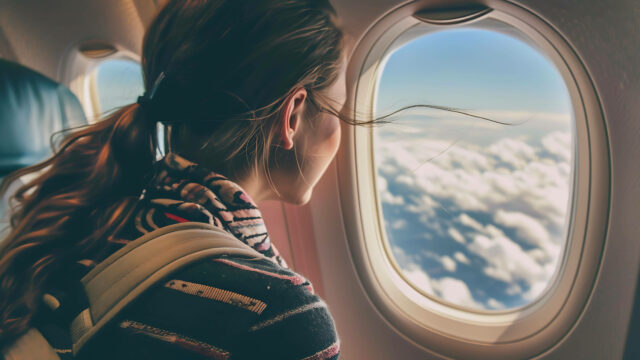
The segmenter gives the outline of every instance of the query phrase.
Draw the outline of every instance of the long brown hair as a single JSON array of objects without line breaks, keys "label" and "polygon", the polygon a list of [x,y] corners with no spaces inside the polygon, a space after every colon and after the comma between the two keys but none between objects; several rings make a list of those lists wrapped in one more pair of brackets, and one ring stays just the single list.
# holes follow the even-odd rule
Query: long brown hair
[{"label": "long brown hair", "polygon": [[203,148],[217,172],[233,175],[256,166],[267,167],[275,122],[288,95],[297,88],[304,87],[315,110],[338,113],[319,92],[336,80],[342,56],[343,35],[335,21],[335,11],[327,0],[173,0],[164,7],[146,32],[143,46],[142,63],[146,89],[157,91],[142,104],[133,104],[122,107],[98,123],[70,132],[52,156],[44,162],[16,171],[5,178],[0,189],[3,194],[12,182],[28,174],[38,175],[18,189],[12,198],[16,205],[11,209],[10,230],[0,249],[0,347],[9,343],[26,330],[41,307],[43,293],[52,278],[64,275],[66,266],[103,250],[107,240],[116,236],[132,215],[142,190],[153,175],[156,146],[156,121],[173,123],[175,151],[195,161]]}]

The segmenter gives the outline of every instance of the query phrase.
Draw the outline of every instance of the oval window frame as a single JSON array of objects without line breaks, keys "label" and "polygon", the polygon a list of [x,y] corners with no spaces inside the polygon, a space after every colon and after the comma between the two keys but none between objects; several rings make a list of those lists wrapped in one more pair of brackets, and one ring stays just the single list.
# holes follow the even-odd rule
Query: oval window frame
[{"label": "oval window frame", "polygon": [[[463,25],[490,17],[512,26],[525,34],[554,64],[562,76],[571,96],[575,120],[575,156],[574,183],[567,246],[562,266],[552,287],[534,303],[524,307],[501,312],[471,311],[425,297],[408,284],[395,268],[386,245],[382,216],[375,183],[376,170],[373,161],[372,130],[364,127],[344,127],[344,136],[351,140],[338,156],[338,176],[341,192],[341,202],[350,249],[361,282],[371,300],[383,317],[401,333],[436,353],[457,358],[508,358],[536,356],[557,344],[576,322],[586,305],[598,270],[604,244],[608,220],[610,196],[610,167],[609,146],[604,118],[595,88],[580,58],[563,37],[541,18],[517,5],[503,1],[490,3],[490,10],[465,21],[439,25],[445,27]],[[401,34],[420,21],[413,15],[433,6],[431,1],[419,1],[397,7],[374,24],[357,44],[350,63],[350,71],[356,73],[355,86],[346,104],[355,113],[372,113],[376,83],[389,47]]]},{"label": "oval window frame", "polygon": [[[552,275],[542,292],[531,301],[526,304],[502,310],[494,309],[475,309],[451,303],[433,294],[428,293],[410,280],[404,273],[402,266],[395,260],[387,232],[383,226],[381,232],[385,249],[392,265],[402,278],[419,293],[449,307],[457,308],[466,312],[483,313],[508,313],[523,309],[530,306],[546,293],[554,284],[558,276],[562,271],[567,241],[562,242],[561,251]],[[437,25],[461,24],[462,26],[484,20],[479,18],[488,12],[480,8],[479,15],[472,17],[467,15],[462,21],[451,20],[447,22],[440,20],[436,23],[432,21],[423,21],[431,25],[429,30],[417,28],[414,30],[413,26],[400,35],[394,42],[400,44],[391,44],[388,48],[378,66],[378,84],[386,66],[386,62],[390,59],[394,52],[403,46],[423,36],[429,36],[435,32],[446,31],[442,26],[432,26]],[[520,34],[516,28],[511,27],[507,24],[501,23],[494,23],[495,29],[490,24],[481,26],[474,25],[473,30],[488,31],[505,34],[525,44],[535,51],[540,52],[536,44],[532,44],[525,34]],[[575,181],[574,175],[575,171],[575,151],[572,147],[571,167],[568,185],[573,189]],[[571,131],[571,146],[575,147],[575,122],[572,117],[570,125]],[[571,214],[574,194],[570,194],[566,204],[567,214]],[[379,218],[383,220],[382,203],[378,200]],[[564,231],[565,236],[570,227],[570,221],[565,221]],[[377,93],[374,93],[373,104],[377,101]],[[504,29],[505,25],[509,26],[509,30]],[[570,220],[568,216],[562,220]],[[501,31],[496,31],[499,25]],[[420,26],[420,22],[414,26]],[[380,175],[376,171],[376,177]]]}]

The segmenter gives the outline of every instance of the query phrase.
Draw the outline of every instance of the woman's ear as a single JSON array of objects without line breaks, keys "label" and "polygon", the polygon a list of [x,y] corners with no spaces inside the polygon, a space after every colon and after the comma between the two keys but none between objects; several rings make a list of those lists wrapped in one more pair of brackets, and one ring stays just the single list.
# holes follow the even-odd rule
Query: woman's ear
[{"label": "woman's ear", "polygon": [[279,139],[278,144],[286,150],[292,149],[294,144],[293,139],[300,126],[305,107],[305,101],[307,97],[307,92],[305,88],[299,88],[290,95],[285,101],[285,110],[283,116],[279,121],[278,128]]}]

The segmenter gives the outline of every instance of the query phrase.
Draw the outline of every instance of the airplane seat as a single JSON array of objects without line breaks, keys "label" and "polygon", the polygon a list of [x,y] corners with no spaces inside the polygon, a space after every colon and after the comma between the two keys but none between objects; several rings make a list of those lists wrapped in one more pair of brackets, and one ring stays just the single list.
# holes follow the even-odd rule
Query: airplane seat
[{"label": "airplane seat", "polygon": [[[74,94],[66,87],[50,79],[39,73],[18,64],[0,58],[0,179],[13,171],[39,162],[51,155],[50,137],[54,133],[63,129],[83,125],[87,123],[81,104]],[[20,186],[17,181],[12,184],[10,189],[0,202],[0,240],[3,235],[3,230],[8,224],[8,207],[9,195]]]}]

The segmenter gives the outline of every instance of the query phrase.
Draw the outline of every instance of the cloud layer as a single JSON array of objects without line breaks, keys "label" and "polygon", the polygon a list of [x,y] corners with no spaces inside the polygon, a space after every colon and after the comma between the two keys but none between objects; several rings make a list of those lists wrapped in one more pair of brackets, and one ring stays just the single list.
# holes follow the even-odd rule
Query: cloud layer
[{"label": "cloud layer", "polygon": [[[491,141],[460,140],[460,136],[444,137],[440,131],[436,136],[416,122],[406,121],[399,126],[387,125],[376,129],[375,156],[378,173],[377,183],[388,236],[395,256],[407,279],[425,291],[457,305],[481,309],[504,309],[525,305],[541,294],[550,282],[562,255],[570,187],[572,156],[571,132],[561,127],[545,133],[529,132],[530,136],[494,136]],[[547,121],[558,122],[559,116]]]}]

